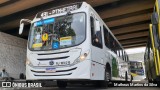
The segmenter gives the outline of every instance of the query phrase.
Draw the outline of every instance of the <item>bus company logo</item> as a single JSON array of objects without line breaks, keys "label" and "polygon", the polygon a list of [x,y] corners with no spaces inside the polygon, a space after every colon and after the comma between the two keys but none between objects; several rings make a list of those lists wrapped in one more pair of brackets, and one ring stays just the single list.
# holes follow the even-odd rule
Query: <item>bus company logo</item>
[{"label": "bus company logo", "polygon": [[54,61],[50,61],[49,63],[50,65],[54,65]]},{"label": "bus company logo", "polygon": [[11,82],[2,82],[2,87],[6,88],[6,87],[10,88],[11,86]]}]

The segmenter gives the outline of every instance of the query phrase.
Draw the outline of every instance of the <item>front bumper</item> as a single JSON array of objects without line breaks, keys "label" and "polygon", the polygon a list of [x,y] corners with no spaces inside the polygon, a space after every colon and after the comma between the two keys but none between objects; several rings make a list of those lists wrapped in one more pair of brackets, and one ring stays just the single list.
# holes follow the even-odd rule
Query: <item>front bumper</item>
[{"label": "front bumper", "polygon": [[48,73],[45,72],[46,68],[49,68],[47,67],[32,67],[27,65],[26,68],[26,79],[29,80],[81,80],[85,79],[84,80],[88,79],[89,80],[91,79],[90,75],[91,65],[91,60],[87,60],[83,61],[75,65],[67,67],[57,67],[55,71],[56,72]]}]

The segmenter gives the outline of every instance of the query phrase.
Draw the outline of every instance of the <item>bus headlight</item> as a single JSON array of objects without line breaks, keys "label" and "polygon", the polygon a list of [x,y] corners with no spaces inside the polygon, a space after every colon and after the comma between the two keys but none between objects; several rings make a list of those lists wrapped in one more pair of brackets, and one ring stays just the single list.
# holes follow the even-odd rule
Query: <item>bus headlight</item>
[{"label": "bus headlight", "polygon": [[86,53],[81,54],[79,58],[74,61],[73,64],[76,64],[82,61],[86,60],[87,56],[89,55],[89,51],[84,52]]},{"label": "bus headlight", "polygon": [[30,61],[28,60],[26,60],[26,65],[29,65],[30,63]]},{"label": "bus headlight", "polygon": [[80,61],[81,61],[85,60],[89,53],[90,52],[87,52],[83,54],[79,57]]},{"label": "bus headlight", "polygon": [[32,63],[31,62],[27,57],[26,61],[26,65],[30,65],[31,67]]}]

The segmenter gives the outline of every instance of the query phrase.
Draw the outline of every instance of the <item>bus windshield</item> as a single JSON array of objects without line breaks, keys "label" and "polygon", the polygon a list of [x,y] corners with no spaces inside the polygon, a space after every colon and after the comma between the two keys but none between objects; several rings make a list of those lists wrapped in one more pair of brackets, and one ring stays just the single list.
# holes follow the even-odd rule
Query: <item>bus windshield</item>
[{"label": "bus windshield", "polygon": [[131,69],[143,69],[142,62],[130,62],[130,65]]},{"label": "bus windshield", "polygon": [[131,73],[134,73],[138,75],[144,75],[144,71],[143,67],[142,62],[130,62],[130,67]]},{"label": "bus windshield", "polygon": [[51,50],[64,48],[71,47],[77,45],[81,43],[85,40],[85,20],[85,14],[83,13],[78,13],[74,14],[66,15],[63,16],[51,18],[45,19],[41,19],[41,20],[36,22],[32,24],[30,33],[29,38],[29,48],[32,50]]}]

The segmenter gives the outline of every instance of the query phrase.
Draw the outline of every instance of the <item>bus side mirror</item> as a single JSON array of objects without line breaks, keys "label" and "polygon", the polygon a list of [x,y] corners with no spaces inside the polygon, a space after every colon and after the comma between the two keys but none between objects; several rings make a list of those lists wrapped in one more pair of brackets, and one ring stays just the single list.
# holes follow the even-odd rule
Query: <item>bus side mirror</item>
[{"label": "bus side mirror", "polygon": [[100,31],[100,23],[97,19],[95,22],[95,29],[96,33],[98,31]]},{"label": "bus side mirror", "polygon": [[27,19],[21,19],[20,23],[19,34],[22,34],[24,26],[24,22],[32,23],[31,22],[31,20]]},{"label": "bus side mirror", "polygon": [[19,34],[22,34],[24,26],[24,23],[20,23]]},{"label": "bus side mirror", "polygon": [[151,17],[151,21],[153,25],[158,24],[158,13],[157,12],[153,12]]}]

